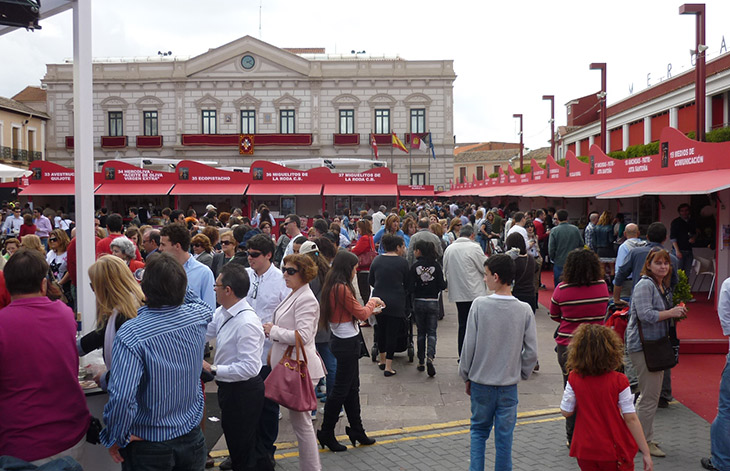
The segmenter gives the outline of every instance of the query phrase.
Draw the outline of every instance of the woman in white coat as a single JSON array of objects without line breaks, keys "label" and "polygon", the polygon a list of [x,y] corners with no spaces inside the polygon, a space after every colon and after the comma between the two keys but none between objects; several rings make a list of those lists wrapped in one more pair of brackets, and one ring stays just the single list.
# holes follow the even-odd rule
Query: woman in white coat
[{"label": "woman in white coat", "polygon": [[[308,284],[317,275],[317,268],[311,258],[305,255],[294,254],[284,257],[282,269],[286,285],[293,291],[276,309],[271,323],[264,324],[264,331],[273,342],[269,363],[273,368],[280,360],[289,346],[296,344],[295,333],[298,331],[303,343],[308,361],[308,370],[314,387],[325,374],[324,366],[316,351],[315,338],[319,317],[319,304]],[[289,417],[298,441],[300,470],[316,471],[321,469],[315,434],[311,418],[311,412],[307,411],[302,412],[289,410]]]}]

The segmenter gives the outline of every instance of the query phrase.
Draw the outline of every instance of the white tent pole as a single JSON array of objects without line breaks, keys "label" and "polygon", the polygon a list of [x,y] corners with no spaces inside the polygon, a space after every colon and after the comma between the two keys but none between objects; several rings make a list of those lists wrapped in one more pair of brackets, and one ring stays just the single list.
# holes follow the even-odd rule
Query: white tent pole
[{"label": "white tent pole", "polygon": [[95,328],[96,312],[94,295],[89,285],[88,269],[95,259],[93,176],[94,172],[93,127],[93,80],[92,73],[91,0],[75,0],[73,6],[73,81],[74,103],[74,148],[76,239],[77,262],[77,310],[81,314],[82,332],[87,333]]}]

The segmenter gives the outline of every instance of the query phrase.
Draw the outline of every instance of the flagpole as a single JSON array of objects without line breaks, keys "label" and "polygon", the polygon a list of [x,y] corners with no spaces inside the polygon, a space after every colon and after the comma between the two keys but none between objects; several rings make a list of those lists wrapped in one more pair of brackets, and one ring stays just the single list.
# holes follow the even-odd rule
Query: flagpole
[{"label": "flagpole", "polygon": [[[412,153],[413,149],[411,148],[409,152],[409,183],[407,184],[411,185],[412,183]],[[411,140],[410,144],[412,147],[413,137],[413,133],[411,133]]]},{"label": "flagpole", "polygon": [[390,163],[391,171],[394,172],[393,161],[393,150],[392,133],[391,136],[391,147],[390,145],[391,153],[391,161]]}]

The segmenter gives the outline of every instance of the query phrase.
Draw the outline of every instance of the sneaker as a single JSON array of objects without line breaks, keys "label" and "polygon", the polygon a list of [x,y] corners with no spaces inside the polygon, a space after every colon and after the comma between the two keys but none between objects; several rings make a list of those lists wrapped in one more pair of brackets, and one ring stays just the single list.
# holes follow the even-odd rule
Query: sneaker
[{"label": "sneaker", "polygon": [[717,468],[712,464],[711,459],[712,458],[702,458],[700,462],[702,467],[705,469],[709,470],[713,470],[717,471]]},{"label": "sneaker", "polygon": [[656,457],[666,457],[666,453],[661,450],[656,442],[650,442],[649,445],[650,455]]},{"label": "sneaker", "polygon": [[221,470],[233,470],[231,458],[227,457],[219,466],[220,471]]},{"label": "sneaker", "polygon": [[426,367],[427,365],[427,368],[428,376],[431,377],[435,376],[436,372],[435,368],[432,361],[428,361]]},{"label": "sneaker", "polygon": [[421,372],[425,371],[425,367],[423,363],[419,363],[416,368],[417,368],[417,371]]}]

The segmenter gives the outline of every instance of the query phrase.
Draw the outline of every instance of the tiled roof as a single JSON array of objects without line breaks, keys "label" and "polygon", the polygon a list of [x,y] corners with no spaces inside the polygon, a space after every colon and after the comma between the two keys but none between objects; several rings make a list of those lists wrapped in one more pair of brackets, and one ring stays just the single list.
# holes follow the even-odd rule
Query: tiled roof
[{"label": "tiled roof", "polygon": [[21,102],[46,102],[47,98],[47,92],[39,87],[28,86],[16,95],[12,97],[12,99]]},{"label": "tiled roof", "polygon": [[454,155],[459,155],[460,153],[469,151],[483,144],[484,143],[473,143],[469,144],[457,144],[457,145],[454,149]]},{"label": "tiled roof", "polygon": [[36,110],[24,104],[9,98],[0,97],[0,108],[17,112],[35,116],[44,119],[50,119],[50,116],[45,113]]},{"label": "tiled roof", "polygon": [[455,162],[504,162],[517,155],[519,155],[519,150],[513,149],[508,149],[504,150],[473,151],[464,152],[455,156]]},{"label": "tiled roof", "polygon": [[528,164],[532,158],[536,159],[534,160],[540,161],[546,159],[550,152],[550,147],[545,147],[541,148],[535,149],[531,151],[523,156],[523,161]]}]

